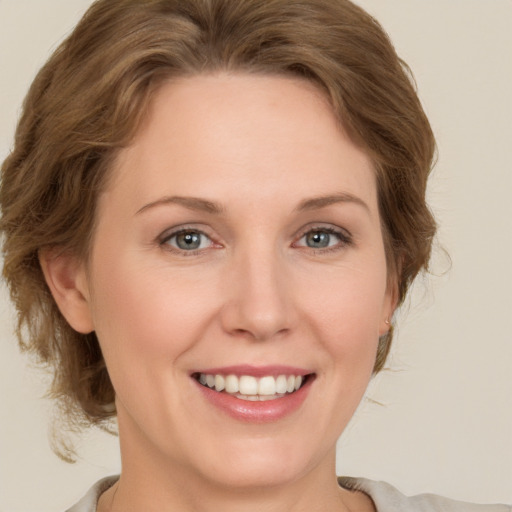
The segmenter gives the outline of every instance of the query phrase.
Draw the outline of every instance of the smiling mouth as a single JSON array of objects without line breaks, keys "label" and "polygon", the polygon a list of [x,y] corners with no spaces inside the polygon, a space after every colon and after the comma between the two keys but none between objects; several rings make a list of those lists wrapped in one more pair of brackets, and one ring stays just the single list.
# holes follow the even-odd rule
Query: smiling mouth
[{"label": "smiling mouth", "polygon": [[239,399],[249,401],[265,401],[278,399],[294,393],[303,387],[313,376],[313,374],[304,375],[292,375],[264,376],[259,378],[251,375],[232,375],[195,373],[191,376],[198,381],[203,386],[220,393],[228,394]]}]

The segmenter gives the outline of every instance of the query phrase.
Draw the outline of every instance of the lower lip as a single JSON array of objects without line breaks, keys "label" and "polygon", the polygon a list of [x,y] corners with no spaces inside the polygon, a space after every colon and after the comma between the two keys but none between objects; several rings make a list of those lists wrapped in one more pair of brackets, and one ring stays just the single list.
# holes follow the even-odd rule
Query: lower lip
[{"label": "lower lip", "polygon": [[268,423],[277,421],[291,414],[300,408],[307,396],[314,380],[313,376],[310,375],[304,385],[298,391],[282,396],[284,397],[263,401],[250,401],[241,399],[227,393],[214,391],[208,387],[204,386],[194,379],[200,391],[207,400],[225,413],[238,420],[247,422],[258,423]]}]

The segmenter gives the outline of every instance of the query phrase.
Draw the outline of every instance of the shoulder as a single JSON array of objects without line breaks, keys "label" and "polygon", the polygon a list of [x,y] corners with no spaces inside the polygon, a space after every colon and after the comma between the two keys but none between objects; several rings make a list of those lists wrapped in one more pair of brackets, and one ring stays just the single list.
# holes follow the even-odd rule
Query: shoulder
[{"label": "shoulder", "polygon": [[102,479],[94,484],[80,501],[66,511],[67,512],[95,512],[100,495],[112,486],[118,480],[119,476],[110,476]]},{"label": "shoulder", "polygon": [[379,482],[360,478],[340,477],[338,480],[341,486],[348,489],[358,490],[364,492],[370,496],[374,502],[378,512],[512,512],[512,507],[505,505],[480,505],[457,501],[431,494],[425,494],[409,497],[405,496],[392,486],[384,482]]}]

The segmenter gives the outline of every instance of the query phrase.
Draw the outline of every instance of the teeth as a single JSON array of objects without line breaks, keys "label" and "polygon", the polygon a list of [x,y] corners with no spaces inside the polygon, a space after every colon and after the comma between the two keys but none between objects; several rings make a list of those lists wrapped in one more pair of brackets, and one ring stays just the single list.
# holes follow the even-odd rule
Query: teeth
[{"label": "teeth", "polygon": [[276,381],[274,377],[268,376],[269,377],[264,377],[259,380],[258,387],[258,395],[274,395],[276,392]]},{"label": "teeth", "polygon": [[280,375],[276,380],[276,392],[280,394],[283,394],[287,392],[287,380],[286,376],[282,375]]},{"label": "teeth", "polygon": [[258,382],[256,378],[252,376],[248,376],[244,375],[239,378],[239,390],[241,394],[246,395],[254,395],[258,394]]},{"label": "teeth", "polygon": [[271,395],[267,396],[263,395],[247,395],[237,394],[236,397],[244,400],[253,401],[264,401],[273,400],[279,398],[280,398],[284,395]]},{"label": "teeth", "polygon": [[238,378],[234,375],[228,375],[225,379],[225,389],[227,393],[232,393],[232,394],[240,392],[239,391],[239,382]]},{"label": "teeth", "polygon": [[221,391],[225,388],[225,380],[223,376],[221,375],[216,375],[214,380],[215,382],[215,387],[216,391],[220,392]]},{"label": "teeth", "polygon": [[304,380],[302,376],[287,375],[280,375],[276,378],[272,376],[265,376],[261,378],[257,378],[249,375],[244,375],[239,377],[234,375],[213,375],[200,373],[198,379],[200,383],[219,392],[223,391],[236,396],[241,399],[252,401],[262,401],[280,398],[287,393],[292,393],[300,388]]},{"label": "teeth", "polygon": [[287,392],[290,393],[294,391],[295,389],[295,377],[293,376],[289,376],[287,379]]}]

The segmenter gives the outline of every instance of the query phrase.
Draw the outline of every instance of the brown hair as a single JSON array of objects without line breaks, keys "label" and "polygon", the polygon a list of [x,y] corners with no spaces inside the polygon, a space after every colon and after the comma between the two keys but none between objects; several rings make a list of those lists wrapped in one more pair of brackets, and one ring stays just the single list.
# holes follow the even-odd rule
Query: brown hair
[{"label": "brown hair", "polygon": [[[101,0],[95,2],[69,37],[61,45],[37,75],[26,98],[15,137],[15,147],[3,164],[0,197],[2,213],[0,228],[4,235],[4,274],[18,312],[17,333],[22,347],[37,355],[39,361],[55,370],[51,394],[59,399],[68,418],[97,424],[113,416],[114,393],[95,334],[82,335],[74,331],[61,315],[44,280],[38,258],[41,248],[60,247],[86,258],[93,230],[96,202],[117,151],[128,144],[140,124],[155,89],[167,78],[221,70],[298,76],[313,82],[325,92],[347,133],[372,157],[377,175],[379,203],[390,276],[398,281],[398,299],[401,304],[412,280],[428,263],[436,225],[425,202],[426,183],[435,150],[433,134],[416,93],[407,66],[398,58],[385,32],[372,17],[347,0]],[[381,338],[374,371],[383,368],[393,331]]]}]

